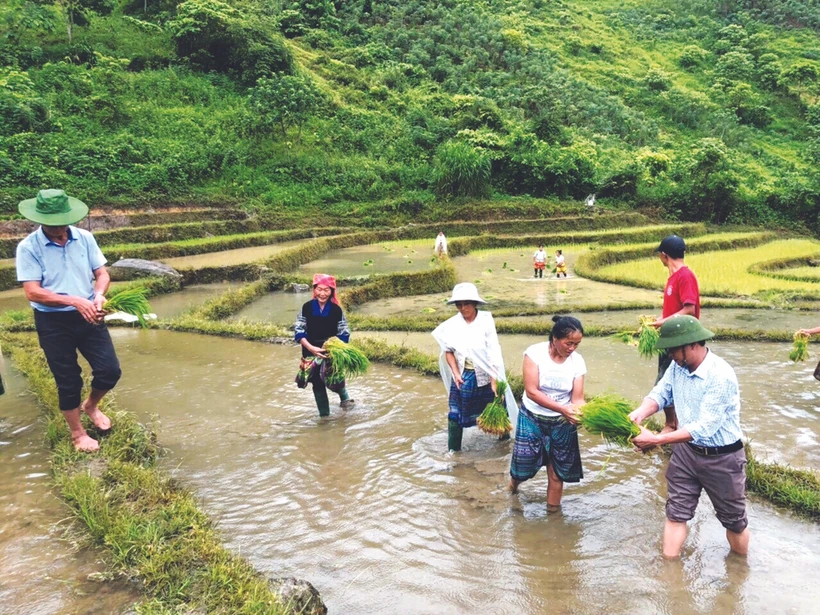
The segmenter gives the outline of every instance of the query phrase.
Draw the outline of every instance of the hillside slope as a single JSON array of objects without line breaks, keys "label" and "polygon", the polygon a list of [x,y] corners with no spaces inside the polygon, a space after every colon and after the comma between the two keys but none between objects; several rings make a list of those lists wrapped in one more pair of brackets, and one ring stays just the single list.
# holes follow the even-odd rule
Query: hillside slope
[{"label": "hillside slope", "polygon": [[[659,207],[674,217],[697,220],[759,222],[799,221],[816,231],[820,209],[820,107],[817,103],[820,66],[820,9],[814,0],[708,1],[639,0],[341,1],[320,0],[272,1],[77,0],[53,5],[11,0],[0,11],[6,32],[0,50],[0,208],[7,213],[39,186],[60,186],[95,203],[228,202],[265,210],[326,208],[367,211],[388,209],[409,218],[449,197],[503,198],[518,196],[580,199],[588,193],[637,206]],[[71,43],[68,39],[66,5],[76,6]]]}]

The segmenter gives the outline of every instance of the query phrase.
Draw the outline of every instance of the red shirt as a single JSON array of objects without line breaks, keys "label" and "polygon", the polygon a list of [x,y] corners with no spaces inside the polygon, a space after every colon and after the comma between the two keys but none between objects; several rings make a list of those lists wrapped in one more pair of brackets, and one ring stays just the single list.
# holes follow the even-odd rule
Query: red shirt
[{"label": "red shirt", "polygon": [[684,266],[668,278],[664,292],[662,317],[666,318],[678,312],[683,308],[685,304],[694,304],[694,317],[700,319],[700,300],[698,282],[693,272],[688,267]]}]

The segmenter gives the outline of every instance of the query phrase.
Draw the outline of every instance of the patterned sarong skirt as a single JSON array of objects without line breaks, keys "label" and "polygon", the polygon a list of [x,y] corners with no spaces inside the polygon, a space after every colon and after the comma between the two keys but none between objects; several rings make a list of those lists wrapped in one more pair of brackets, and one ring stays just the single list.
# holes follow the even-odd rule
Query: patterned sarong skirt
[{"label": "patterned sarong skirt", "polygon": [[472,427],[476,425],[476,420],[486,407],[495,398],[490,384],[478,387],[475,370],[464,370],[462,375],[463,381],[461,389],[456,388],[454,381],[451,385],[449,395],[449,407],[448,420],[457,421],[460,427]]},{"label": "patterned sarong skirt", "polygon": [[577,431],[577,426],[569,423],[562,417],[542,417],[534,414],[522,406],[520,408],[512,455],[510,473],[516,481],[525,481],[535,476],[540,468],[550,463],[559,478],[565,482],[579,482],[583,475]]}]

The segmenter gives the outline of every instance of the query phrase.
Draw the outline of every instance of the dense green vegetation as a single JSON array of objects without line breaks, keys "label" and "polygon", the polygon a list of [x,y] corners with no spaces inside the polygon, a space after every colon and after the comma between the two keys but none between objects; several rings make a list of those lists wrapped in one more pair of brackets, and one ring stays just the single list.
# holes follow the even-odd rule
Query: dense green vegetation
[{"label": "dense green vegetation", "polygon": [[515,196],[581,198],[588,192],[636,206],[652,206],[681,219],[778,223],[797,220],[816,231],[820,209],[820,107],[817,103],[820,66],[820,9],[813,0],[624,0],[374,1],[274,0],[8,0],[0,11],[0,212],[12,212],[17,201],[43,186],[60,186],[94,203],[224,202],[298,215],[354,213],[364,223],[387,211],[400,221],[442,209],[441,199],[467,196],[505,200]]}]

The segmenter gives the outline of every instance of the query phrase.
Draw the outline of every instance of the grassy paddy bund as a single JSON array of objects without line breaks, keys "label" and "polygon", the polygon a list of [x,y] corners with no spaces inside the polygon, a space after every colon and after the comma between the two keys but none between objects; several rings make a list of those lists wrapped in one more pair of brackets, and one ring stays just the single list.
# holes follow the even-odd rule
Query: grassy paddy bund
[{"label": "grassy paddy bund", "polygon": [[[234,250],[191,255],[181,262],[195,274],[198,266],[218,269],[207,281],[224,283],[191,293],[153,327],[269,342],[289,338],[288,317],[269,319],[266,315],[292,311],[299,301],[281,289],[293,282],[306,282],[318,270],[340,276],[351,320],[359,329],[428,331],[452,312],[443,305],[454,282],[474,281],[496,315],[526,322],[526,315],[546,316],[552,313],[601,312],[630,309],[658,313],[666,272],[652,252],[662,236],[680,230],[692,248],[686,262],[698,276],[707,309],[722,305],[736,310],[783,307],[782,297],[820,298],[814,269],[801,261],[820,253],[820,242],[806,238],[784,238],[757,230],[709,233],[701,226],[646,225],[560,233],[560,225],[544,220],[542,225],[526,223],[527,234],[465,236],[451,241],[458,256],[439,262],[431,258],[434,232],[419,238],[417,229],[346,234],[343,240],[279,236],[276,246],[237,245],[233,238],[199,243],[197,253],[211,245]],[[136,423],[125,408],[116,410],[123,433],[103,446],[102,469],[88,467],[86,460],[68,451],[39,352],[25,337],[5,338],[15,346],[14,357],[47,410],[54,477],[60,491],[93,541],[106,550],[112,571],[139,579],[146,597],[140,612],[170,613],[184,605],[207,612],[266,613],[290,612],[245,561],[221,549],[215,528],[191,495],[169,480],[155,462],[161,452],[152,432]],[[750,459],[749,487],[774,502],[807,517],[820,519],[820,484],[812,469],[795,469]],[[376,341],[368,334],[357,341],[372,359],[430,375],[436,372],[435,357],[420,349]],[[531,254],[542,242],[551,258],[543,280],[532,280]],[[562,249],[570,267],[569,279],[556,280],[550,272],[555,249]],[[31,330],[30,318],[10,312],[0,323],[7,331]],[[152,286],[158,302],[176,297],[173,286]],[[776,268],[755,269],[774,260],[790,266]],[[786,342],[791,332],[781,330],[770,337]],[[16,307],[20,296],[10,290],[8,307]],[[188,516],[183,523],[168,522],[180,513]],[[541,322],[537,335],[547,332],[548,322]],[[817,325],[807,313],[805,327]]]}]

